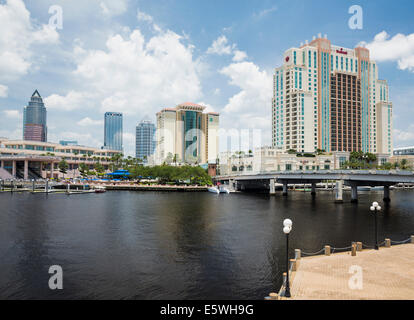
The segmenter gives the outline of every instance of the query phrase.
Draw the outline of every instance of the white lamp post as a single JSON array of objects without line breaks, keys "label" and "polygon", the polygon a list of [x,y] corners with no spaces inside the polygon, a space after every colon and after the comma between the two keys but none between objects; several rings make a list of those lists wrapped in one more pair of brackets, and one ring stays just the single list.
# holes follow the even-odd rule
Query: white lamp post
[{"label": "white lamp post", "polygon": [[292,221],[289,219],[285,219],[283,223],[284,226],[283,231],[286,235],[286,277],[285,296],[287,298],[291,297],[290,291],[289,276],[289,235],[292,229]]},{"label": "white lamp post", "polygon": [[378,242],[378,238],[377,215],[377,211],[378,213],[381,209],[381,208],[378,203],[379,202],[373,202],[371,208],[370,206],[370,210],[374,213],[375,221],[375,250],[379,250]]}]

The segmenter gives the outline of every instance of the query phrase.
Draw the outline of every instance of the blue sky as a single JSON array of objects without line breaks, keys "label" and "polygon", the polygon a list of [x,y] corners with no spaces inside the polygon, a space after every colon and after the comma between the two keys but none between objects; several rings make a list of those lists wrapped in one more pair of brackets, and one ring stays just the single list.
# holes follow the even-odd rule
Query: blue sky
[{"label": "blue sky", "polygon": [[[61,139],[77,139],[82,145],[101,146],[103,142],[103,115],[105,111],[124,111],[124,142],[126,154],[133,155],[135,126],[143,118],[155,120],[155,113],[162,107],[172,107],[181,102],[190,101],[207,105],[209,109],[221,113],[221,126],[227,130],[253,128],[262,130],[262,144],[270,144],[271,86],[273,69],[280,65],[284,51],[312,38],[319,33],[326,34],[333,44],[351,48],[362,42],[369,47],[379,66],[380,78],[388,80],[394,109],[394,146],[414,145],[413,103],[414,99],[414,23],[412,17],[414,6],[413,1],[298,1],[262,1],[228,0],[224,1],[172,0],[150,1],[118,0],[95,0],[85,1],[41,0],[33,1],[9,0],[0,2],[0,136],[22,138],[22,110],[34,90],[38,89],[45,101],[48,109],[49,141],[56,142]],[[363,10],[363,30],[353,30],[348,27],[349,6],[359,4]],[[63,29],[57,29],[49,25],[49,9],[54,4],[62,7]],[[227,145],[221,144],[222,151]]]}]

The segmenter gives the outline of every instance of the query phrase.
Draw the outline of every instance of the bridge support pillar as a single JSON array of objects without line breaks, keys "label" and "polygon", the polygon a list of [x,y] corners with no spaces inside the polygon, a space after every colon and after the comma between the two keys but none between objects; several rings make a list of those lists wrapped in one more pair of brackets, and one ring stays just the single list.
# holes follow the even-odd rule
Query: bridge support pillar
[{"label": "bridge support pillar", "polygon": [[311,195],[315,196],[316,194],[316,183],[312,183],[311,186]]},{"label": "bridge support pillar", "polygon": [[284,181],[283,184],[283,196],[287,196],[288,194],[288,185],[287,181]]},{"label": "bridge support pillar", "polygon": [[24,163],[24,179],[27,180],[28,178],[28,164],[29,166],[28,160],[25,160]]},{"label": "bridge support pillar", "polygon": [[269,193],[270,195],[274,195],[275,193],[275,179],[270,179],[270,183],[269,187],[270,187]]},{"label": "bridge support pillar", "polygon": [[12,162],[12,174],[15,179],[16,177],[16,162],[14,159]]},{"label": "bridge support pillar", "polygon": [[384,196],[383,200],[385,203],[389,203],[391,201],[390,196],[390,187],[388,186],[384,186]]},{"label": "bridge support pillar", "polygon": [[335,202],[338,203],[342,203],[343,201],[343,180],[340,180],[336,182],[335,192],[336,190],[335,197]]},{"label": "bridge support pillar", "polygon": [[351,187],[351,202],[353,203],[357,203],[358,201],[358,189],[357,184],[353,184]]}]

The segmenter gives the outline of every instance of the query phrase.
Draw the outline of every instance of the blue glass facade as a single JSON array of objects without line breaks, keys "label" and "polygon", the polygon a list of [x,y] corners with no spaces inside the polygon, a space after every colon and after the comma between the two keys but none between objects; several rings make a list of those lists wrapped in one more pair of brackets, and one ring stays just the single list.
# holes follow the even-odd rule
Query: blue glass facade
[{"label": "blue glass facade", "polygon": [[123,131],[123,117],[122,113],[110,112],[105,112],[104,139],[104,147],[107,149],[122,151],[123,149],[123,137],[122,139]]},{"label": "blue glass facade", "polygon": [[156,145],[155,136],[155,130],[156,130],[155,126],[152,122],[148,121],[142,121],[136,128],[136,158],[142,159],[145,162],[147,162],[148,157],[154,154]]},{"label": "blue glass facade", "polygon": [[199,155],[200,146],[199,145],[199,138],[198,136],[201,129],[201,113],[193,111],[185,111],[184,128],[185,146],[185,150],[184,154],[186,159],[184,160],[190,160],[193,156],[196,160]]},{"label": "blue glass facade", "polygon": [[[29,140],[45,142],[47,141],[47,112],[44,104],[42,98],[37,90],[36,90],[31,97],[28,106],[24,107],[23,118],[23,140]],[[29,128],[36,126],[41,132],[35,132]]]}]

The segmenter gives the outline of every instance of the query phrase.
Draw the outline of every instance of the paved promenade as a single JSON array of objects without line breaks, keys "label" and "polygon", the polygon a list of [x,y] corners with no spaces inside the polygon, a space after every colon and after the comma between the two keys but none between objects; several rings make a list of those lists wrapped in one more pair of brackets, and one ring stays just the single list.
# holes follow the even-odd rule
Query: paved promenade
[{"label": "paved promenade", "polygon": [[[365,250],[361,252],[357,252],[357,256],[352,257],[350,252],[334,254],[330,256],[319,256],[302,258],[299,263],[298,271],[295,273],[291,288],[292,299],[329,300],[358,300],[362,299],[376,300],[380,299],[389,300],[399,299],[414,300],[414,244],[406,244],[385,248],[381,247],[379,251],[371,250]],[[349,279],[354,275],[349,272],[351,266],[362,266],[362,289],[349,289]]]}]

